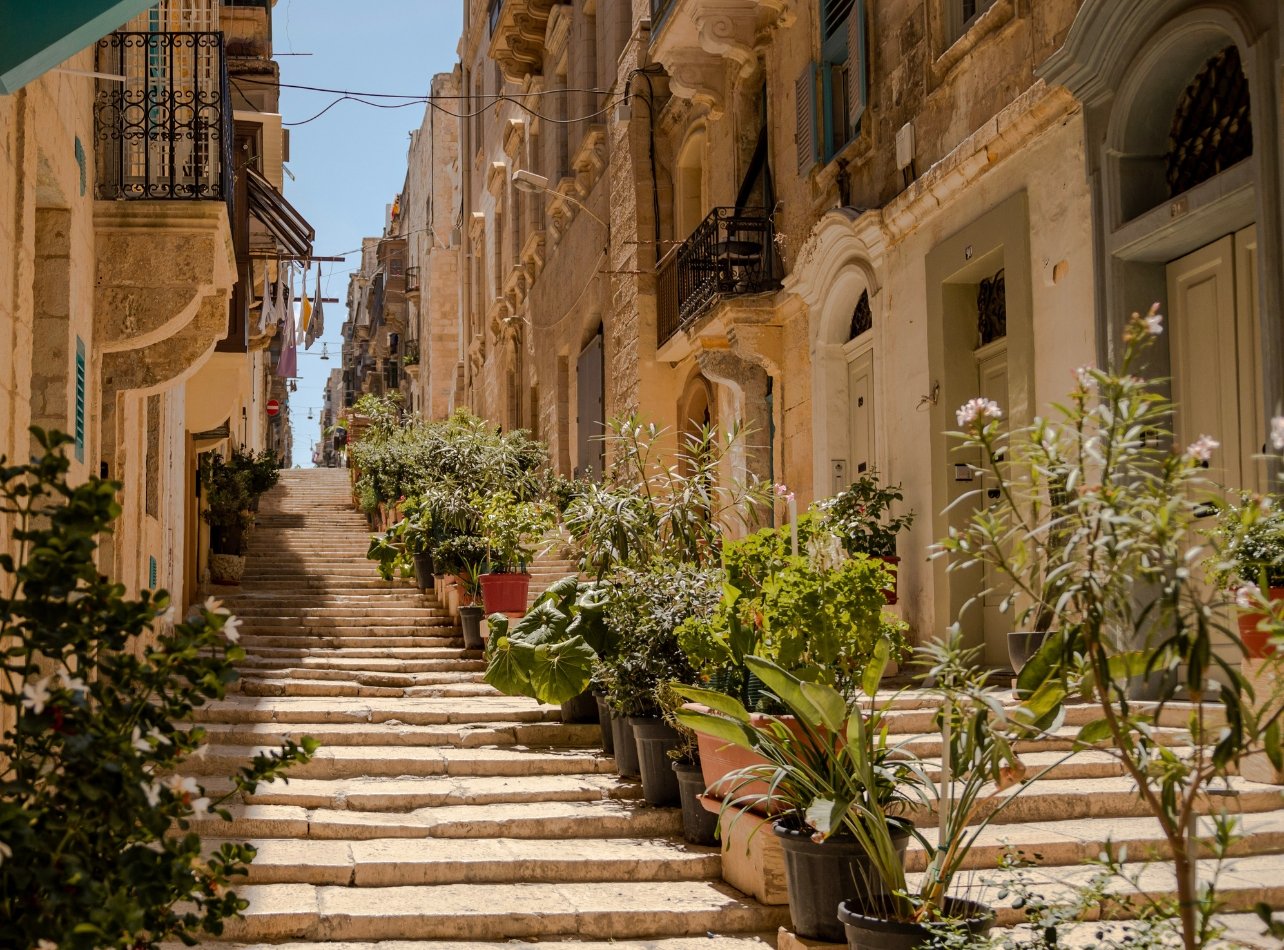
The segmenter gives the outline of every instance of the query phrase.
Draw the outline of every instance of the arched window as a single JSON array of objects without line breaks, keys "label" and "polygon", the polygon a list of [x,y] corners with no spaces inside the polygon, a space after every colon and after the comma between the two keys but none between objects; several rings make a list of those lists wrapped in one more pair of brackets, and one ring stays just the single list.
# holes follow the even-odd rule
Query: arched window
[{"label": "arched window", "polygon": [[705,190],[704,159],[706,144],[706,133],[700,128],[688,136],[679,153],[674,175],[675,197],[674,221],[675,239],[684,240],[696,229],[708,212]]},{"label": "arched window", "polygon": [[870,303],[868,290],[863,290],[852,316],[848,340],[853,340],[872,329],[873,321],[872,309]]},{"label": "arched window", "polygon": [[1165,155],[1167,181],[1170,197],[1177,196],[1252,155],[1253,147],[1248,80],[1244,74],[1238,49],[1231,44],[1209,58],[1179,98]]}]

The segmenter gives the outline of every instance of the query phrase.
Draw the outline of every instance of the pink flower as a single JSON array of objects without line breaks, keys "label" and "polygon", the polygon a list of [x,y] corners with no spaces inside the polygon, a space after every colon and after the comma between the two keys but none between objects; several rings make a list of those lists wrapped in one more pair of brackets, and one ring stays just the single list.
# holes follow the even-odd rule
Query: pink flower
[{"label": "pink flower", "polygon": [[1270,438],[1272,446],[1277,450],[1284,450],[1284,415],[1273,417],[1270,424],[1271,432]]},{"label": "pink flower", "polygon": [[992,400],[983,398],[975,398],[970,400],[957,410],[956,415],[958,423],[961,427],[969,426],[980,420],[983,424],[986,419],[1001,419],[1003,414],[1000,406]]},{"label": "pink flower", "polygon": [[1248,610],[1253,608],[1261,598],[1261,592],[1259,587],[1255,584],[1251,582],[1246,582],[1235,590],[1235,599],[1237,607],[1242,610]]},{"label": "pink flower", "polygon": [[1206,463],[1210,461],[1214,450],[1220,447],[1220,443],[1208,435],[1200,435],[1195,441],[1188,445],[1184,453],[1187,458],[1197,462]]}]

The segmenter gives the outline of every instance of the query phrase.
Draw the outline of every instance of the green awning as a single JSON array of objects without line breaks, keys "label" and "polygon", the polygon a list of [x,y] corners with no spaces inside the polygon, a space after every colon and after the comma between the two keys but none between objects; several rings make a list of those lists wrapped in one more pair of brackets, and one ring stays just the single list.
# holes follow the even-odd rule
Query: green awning
[{"label": "green awning", "polygon": [[0,0],[0,94],[12,93],[118,28],[135,16],[155,5],[156,0]]}]

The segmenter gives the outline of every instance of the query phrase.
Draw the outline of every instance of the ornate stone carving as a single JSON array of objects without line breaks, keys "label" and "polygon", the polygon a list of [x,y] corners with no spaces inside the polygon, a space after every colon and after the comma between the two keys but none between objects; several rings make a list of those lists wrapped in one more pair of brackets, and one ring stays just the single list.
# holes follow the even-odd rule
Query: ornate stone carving
[{"label": "ornate stone carving", "polygon": [[499,18],[491,38],[490,55],[499,65],[506,79],[520,83],[530,74],[541,72],[544,63],[546,30],[550,13],[557,4],[554,0],[505,0],[501,8]]}]

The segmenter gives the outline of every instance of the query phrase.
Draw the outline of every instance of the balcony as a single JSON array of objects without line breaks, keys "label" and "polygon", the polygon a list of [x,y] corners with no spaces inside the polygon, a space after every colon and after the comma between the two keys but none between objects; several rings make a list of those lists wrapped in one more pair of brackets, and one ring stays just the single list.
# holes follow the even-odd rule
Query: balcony
[{"label": "balcony", "polygon": [[405,273],[404,277],[405,285],[404,290],[407,295],[417,295],[421,292],[420,279],[420,268],[417,266],[410,266],[405,268]]},{"label": "balcony", "polygon": [[658,344],[662,346],[678,332],[687,328],[723,298],[775,291],[780,288],[781,266],[775,247],[774,224],[765,209],[741,209],[721,207],[713,210],[688,238],[661,261],[657,269]]},{"label": "balcony", "polygon": [[488,12],[490,35],[489,55],[500,67],[507,80],[520,83],[530,75],[541,72],[543,68],[547,25],[556,0],[491,0]]},{"label": "balcony", "polygon": [[232,119],[222,32],[183,32],[161,33],[117,32],[100,39],[96,51],[96,69],[105,74],[125,76],[124,82],[100,83],[94,106],[98,199],[231,200],[232,190]]}]

